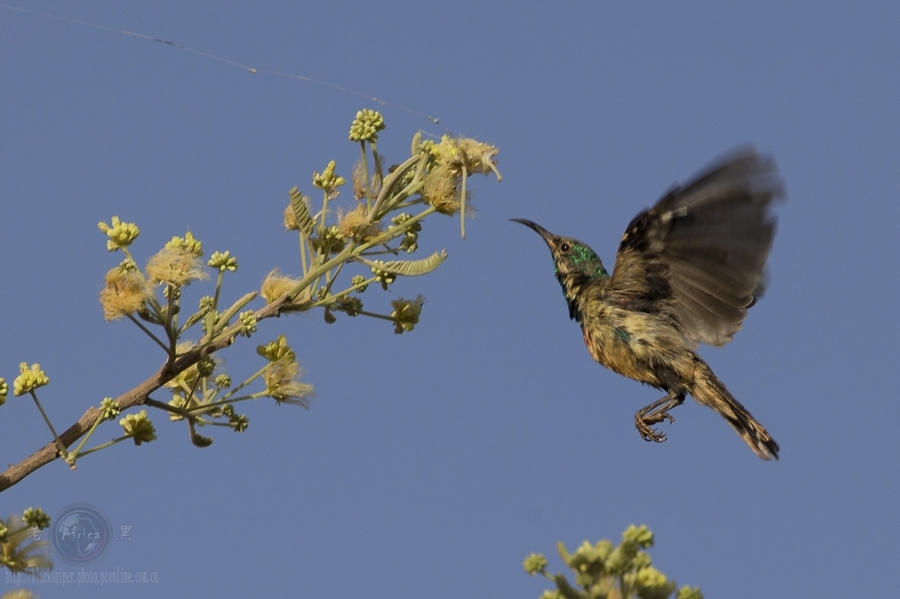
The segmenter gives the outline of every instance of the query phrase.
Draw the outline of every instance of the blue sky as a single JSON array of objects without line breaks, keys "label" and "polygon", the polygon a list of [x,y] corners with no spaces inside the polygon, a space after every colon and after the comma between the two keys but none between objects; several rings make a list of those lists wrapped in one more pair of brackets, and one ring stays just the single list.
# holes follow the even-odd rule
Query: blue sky
[{"label": "blue sky", "polygon": [[[334,158],[345,175],[359,154],[345,134],[357,109],[378,106],[359,96],[296,79],[259,74],[121,32],[155,36],[260,69],[313,78],[389,101],[379,150],[400,161],[414,132],[467,134],[499,146],[503,182],[472,180],[478,212],[463,243],[451,218],[425,222],[422,251],[449,250],[441,269],[426,278],[402,280],[371,303],[425,294],[423,322],[409,335],[395,336],[387,322],[342,318],[329,327],[318,314],[266,321],[256,336],[222,354],[233,379],[257,369],[254,346],[285,332],[319,395],[308,411],[261,402],[247,407],[251,428],[241,435],[218,432],[210,449],[193,448],[183,427],[154,414],[160,440],[140,447],[121,445],[82,460],[76,472],[52,463],[2,495],[4,515],[38,504],[52,514],[70,503],[89,503],[105,513],[114,527],[131,524],[132,541],[116,541],[92,569],[157,572],[159,583],[128,588],[138,597],[298,593],[303,596],[538,597],[546,585],[522,572],[523,557],[544,551],[559,571],[554,543],[617,538],[629,523],[646,523],[657,535],[651,554],[661,571],[714,597],[892,595],[900,539],[896,381],[900,167],[900,7],[895,3],[703,3],[521,2],[124,3],[87,0],[78,3],[22,2],[16,6],[111,28],[106,30],[0,8],[0,261],[6,300],[1,316],[0,375],[14,379],[20,361],[41,362],[52,381],[40,394],[56,426],[64,428],[104,396],[116,396],[148,377],[164,360],[158,349],[127,322],[105,323],[97,299],[105,271],[117,262],[95,225],[115,214],[142,226],[135,252],[144,258],[188,227],[211,251],[230,249],[242,266],[224,288],[232,299],[256,287],[273,266],[298,274],[295,239],[283,233],[280,217],[292,186],[311,191],[311,174]],[[623,228],[636,213],[722,152],[746,141],[775,156],[789,190],[770,259],[770,289],[730,345],[700,353],[782,446],[781,462],[761,462],[716,414],[690,401],[676,411],[665,445],[644,443],[633,428],[633,413],[660,394],[593,364],[560,295],[546,248],[533,233],[507,220],[519,216],[591,244],[610,268]],[[18,462],[49,440],[38,412],[22,397],[0,408],[0,446],[5,464]],[[121,597],[122,587],[37,585],[43,597]]]}]

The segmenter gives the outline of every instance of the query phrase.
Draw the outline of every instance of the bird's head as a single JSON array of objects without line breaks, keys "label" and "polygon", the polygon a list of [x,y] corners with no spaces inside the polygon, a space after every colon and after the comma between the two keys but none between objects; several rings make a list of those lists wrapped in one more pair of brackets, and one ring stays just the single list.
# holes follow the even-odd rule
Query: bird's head
[{"label": "bird's head", "polygon": [[554,262],[556,276],[562,288],[567,301],[573,302],[582,287],[595,281],[610,278],[597,254],[587,245],[572,238],[561,237],[551,233],[533,221],[522,219],[511,219],[530,228],[541,236],[550,249]]}]

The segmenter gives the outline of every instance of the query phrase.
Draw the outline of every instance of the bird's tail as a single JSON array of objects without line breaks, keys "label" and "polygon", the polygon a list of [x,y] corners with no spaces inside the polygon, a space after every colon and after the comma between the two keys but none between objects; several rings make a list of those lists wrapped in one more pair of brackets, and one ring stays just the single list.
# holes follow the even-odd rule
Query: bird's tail
[{"label": "bird's tail", "polygon": [[694,385],[690,392],[693,397],[700,403],[716,410],[732,427],[758,456],[765,460],[778,459],[779,446],[760,423],[735,399],[706,363],[697,357]]}]

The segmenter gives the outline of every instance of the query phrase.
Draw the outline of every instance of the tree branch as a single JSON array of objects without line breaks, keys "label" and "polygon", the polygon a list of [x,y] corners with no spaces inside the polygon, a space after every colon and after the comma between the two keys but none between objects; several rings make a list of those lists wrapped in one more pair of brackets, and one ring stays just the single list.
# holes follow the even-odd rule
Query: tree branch
[{"label": "tree branch", "polygon": [[[240,333],[241,323],[236,322],[213,341],[199,346],[179,357],[173,362],[160,368],[155,374],[136,387],[114,399],[122,411],[145,404],[150,395],[176,376],[202,359],[232,344],[236,336]],[[16,484],[40,468],[59,458],[59,450],[54,440],[46,445],[19,463],[11,466],[0,475],[0,493]],[[59,436],[65,446],[69,447],[88,432],[101,413],[97,408],[90,407],[79,419]],[[287,302],[287,293],[254,313],[258,322],[279,315]]]}]

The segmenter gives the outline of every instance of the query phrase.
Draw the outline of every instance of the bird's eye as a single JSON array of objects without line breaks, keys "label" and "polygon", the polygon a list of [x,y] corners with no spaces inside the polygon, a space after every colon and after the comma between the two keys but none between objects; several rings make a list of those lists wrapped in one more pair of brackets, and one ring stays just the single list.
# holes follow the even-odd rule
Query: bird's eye
[{"label": "bird's eye", "polygon": [[571,247],[569,243],[565,242],[564,242],[560,244],[560,251],[567,253],[571,250]]}]

